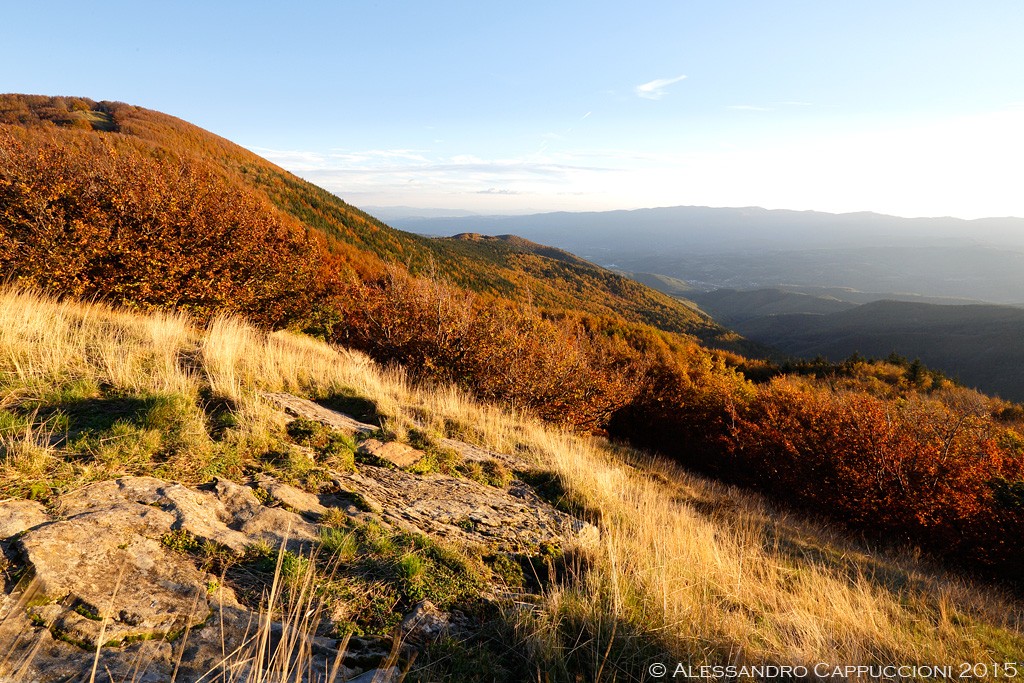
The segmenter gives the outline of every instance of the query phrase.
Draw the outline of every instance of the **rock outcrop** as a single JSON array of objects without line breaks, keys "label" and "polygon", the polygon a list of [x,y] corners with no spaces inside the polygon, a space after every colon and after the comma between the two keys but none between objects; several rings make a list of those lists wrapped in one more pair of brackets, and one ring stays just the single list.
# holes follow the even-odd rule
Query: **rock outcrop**
[{"label": "rock outcrop", "polygon": [[[396,458],[381,456],[381,446],[370,444],[389,466],[358,465],[356,472],[334,472],[318,492],[306,491],[262,473],[243,483],[220,479],[196,488],[141,475],[94,483],[61,496],[49,511],[37,502],[17,500],[0,501],[0,546],[22,577],[0,601],[0,682],[6,674],[38,681],[74,680],[93,666],[97,647],[101,647],[97,666],[119,680],[167,681],[176,669],[183,682],[224,666],[229,652],[251,641],[258,626],[264,628],[269,645],[285,636],[287,626],[266,623],[266,617],[241,604],[233,591],[199,561],[195,548],[241,558],[252,546],[306,552],[321,540],[318,523],[327,516],[347,516],[355,525],[369,522],[491,551],[534,554],[545,544],[566,544],[594,537],[597,529],[554,508],[522,481],[500,488],[438,473],[416,475],[399,467],[422,454],[406,446],[391,448]],[[394,676],[390,641],[363,637],[350,641],[341,671],[349,681]],[[450,616],[424,600],[405,615],[398,633],[407,642],[419,647],[451,629]],[[351,433],[368,435],[373,428],[300,398],[274,396],[292,412]],[[338,639],[310,634],[309,654],[319,671],[328,671],[337,655]],[[446,442],[480,460],[490,452],[457,442]]]},{"label": "rock outcrop", "polygon": [[596,539],[597,529],[588,523],[556,510],[522,482],[514,481],[506,491],[469,480],[436,473],[416,475],[400,470],[376,467],[362,467],[357,473],[336,473],[331,481],[341,490],[351,492],[381,510],[380,515],[386,522],[408,530],[459,543],[482,545],[498,551],[536,554],[543,544],[561,545],[567,541],[588,542]]}]

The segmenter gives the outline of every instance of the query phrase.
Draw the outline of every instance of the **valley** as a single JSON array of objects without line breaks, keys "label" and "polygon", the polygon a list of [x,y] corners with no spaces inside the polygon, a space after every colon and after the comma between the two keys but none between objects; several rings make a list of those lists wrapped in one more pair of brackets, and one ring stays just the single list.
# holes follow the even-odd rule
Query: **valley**
[{"label": "valley", "polygon": [[696,307],[753,342],[747,350],[773,359],[822,357],[837,363],[855,353],[879,359],[893,354],[919,360],[968,386],[1015,401],[1024,400],[1024,342],[1024,243],[1024,219],[909,219],[873,214],[846,214],[695,207],[671,208],[589,214],[560,213],[519,216],[406,217],[398,223],[415,231],[442,232],[473,225],[477,230],[510,230],[572,250]]}]

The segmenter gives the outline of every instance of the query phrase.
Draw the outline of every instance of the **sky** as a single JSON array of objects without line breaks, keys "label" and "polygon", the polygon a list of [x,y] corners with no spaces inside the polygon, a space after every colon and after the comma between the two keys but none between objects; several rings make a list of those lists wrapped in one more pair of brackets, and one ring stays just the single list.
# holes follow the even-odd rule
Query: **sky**
[{"label": "sky", "polygon": [[861,2],[688,0],[645,2],[391,2],[375,0],[319,2],[5,2],[0,37],[0,91],[118,100],[173,114],[244,146],[361,207],[407,206],[490,213],[621,209],[676,205],[743,206],[838,212],[873,211],[904,216],[1024,216],[1024,3],[1018,0]]}]

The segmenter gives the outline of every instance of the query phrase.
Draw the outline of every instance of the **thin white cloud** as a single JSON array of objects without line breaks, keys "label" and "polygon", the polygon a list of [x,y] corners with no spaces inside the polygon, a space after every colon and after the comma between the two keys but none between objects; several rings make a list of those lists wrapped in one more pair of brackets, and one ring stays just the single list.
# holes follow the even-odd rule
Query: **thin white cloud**
[{"label": "thin white cloud", "polygon": [[467,203],[477,207],[512,207],[517,197],[548,195],[557,190],[572,190],[592,184],[592,180],[615,170],[601,163],[608,159],[579,157],[570,153],[540,153],[519,156],[490,158],[473,154],[435,155],[411,149],[330,150],[325,153],[302,150],[253,148],[258,154],[345,198],[381,205],[424,202],[423,197],[467,197]]},{"label": "thin white cloud", "polygon": [[646,83],[636,86],[634,91],[637,96],[646,99],[657,100],[662,98],[666,93],[665,89],[669,86],[686,79],[687,75],[680,75],[676,77],[665,79],[656,79]]}]

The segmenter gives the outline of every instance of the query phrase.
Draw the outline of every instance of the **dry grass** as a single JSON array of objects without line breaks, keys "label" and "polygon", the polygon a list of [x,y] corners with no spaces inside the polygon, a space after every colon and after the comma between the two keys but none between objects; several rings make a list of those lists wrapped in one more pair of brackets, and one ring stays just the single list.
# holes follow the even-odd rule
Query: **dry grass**
[{"label": "dry grass", "polygon": [[[332,657],[320,662],[325,667],[313,666],[316,661],[313,644],[324,604],[315,597],[317,573],[311,570],[294,577],[287,577],[281,564],[285,554],[281,547],[274,573],[256,614],[242,634],[230,634],[224,627],[224,605],[216,606],[213,622],[220,622],[222,656],[211,669],[195,678],[196,683],[289,683],[295,681],[314,683],[335,683],[343,680],[343,662],[349,638],[343,638]],[[39,651],[45,646],[45,638],[32,636],[18,628],[22,620],[17,618],[38,594],[39,588],[35,580],[30,580],[7,600],[0,601],[0,681],[31,681]],[[154,661],[155,649],[146,646],[159,644],[151,641],[137,649],[130,667],[132,671],[121,680],[134,682],[153,679],[146,676]],[[186,681],[181,674],[183,657],[188,646],[191,629],[187,629],[171,645],[170,657],[173,664],[170,683]],[[108,675],[97,675],[104,648],[98,645],[93,654],[92,667],[88,676],[77,680],[92,683],[116,679]],[[102,643],[108,615],[116,612],[119,578],[103,617],[98,640]],[[241,640],[228,649],[224,642],[233,635]],[[399,651],[395,648],[385,666],[393,666]]]},{"label": "dry grass", "polygon": [[[362,355],[285,332],[264,335],[238,319],[220,318],[201,331],[174,315],[139,316],[94,305],[58,303],[32,294],[8,291],[0,297],[0,406],[22,402],[83,378],[134,392],[171,392],[195,397],[206,391],[231,401],[237,418],[237,443],[257,444],[280,425],[275,414],[258,395],[264,391],[286,391],[317,398],[347,391],[371,399],[396,429],[414,427],[444,433],[497,450],[517,453],[556,475],[574,504],[600,513],[601,545],[586,551],[580,570],[547,592],[541,609],[513,615],[539,661],[571,662],[583,655],[591,678],[608,680],[644,666],[640,659],[660,650],[688,663],[889,664],[1003,661],[1024,659],[1021,604],[995,590],[979,588],[924,565],[908,555],[872,552],[821,527],[778,513],[756,497],[693,477],[668,464],[596,439],[568,434],[520,415],[480,404],[450,388],[416,389],[396,369],[382,369]],[[0,476],[12,476],[38,459],[54,457],[36,425],[24,435],[4,434]],[[568,649],[563,635],[575,631],[578,643]]]}]

